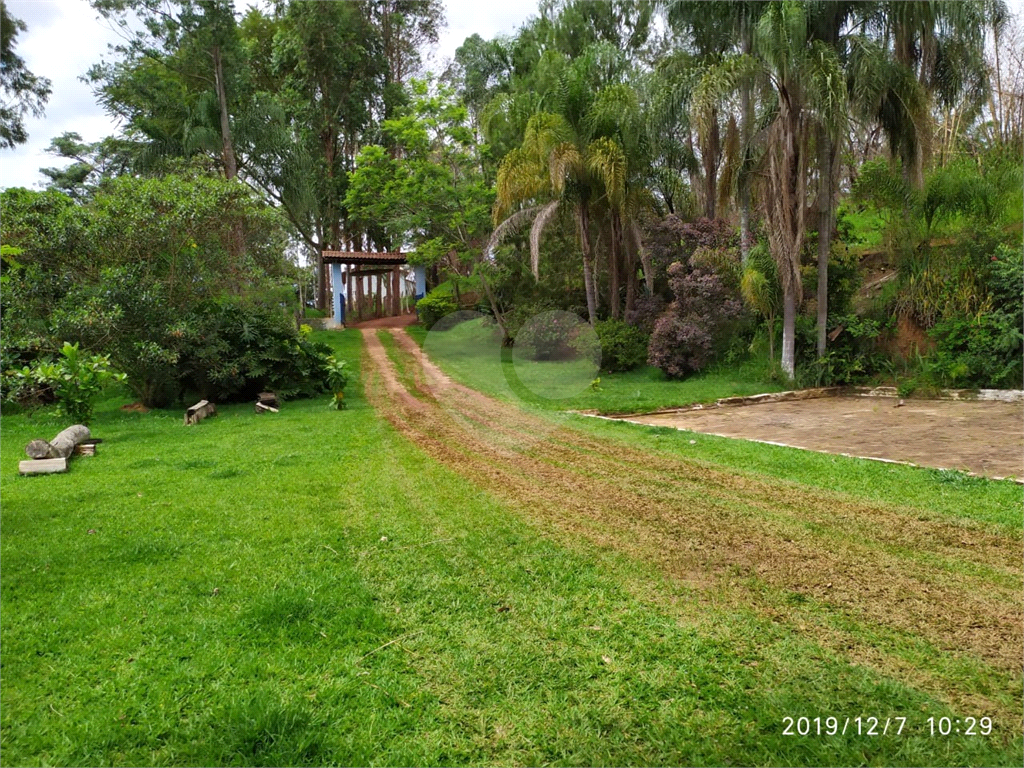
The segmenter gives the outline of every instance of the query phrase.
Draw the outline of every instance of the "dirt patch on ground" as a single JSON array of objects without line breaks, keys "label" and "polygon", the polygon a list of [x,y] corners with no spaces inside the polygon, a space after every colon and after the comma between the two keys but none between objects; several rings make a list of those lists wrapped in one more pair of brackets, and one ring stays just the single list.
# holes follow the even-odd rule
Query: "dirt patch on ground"
[{"label": "dirt patch on ground", "polygon": [[403,328],[416,322],[418,318],[414,312],[409,314],[373,319],[350,324],[346,327],[360,329]]},{"label": "dirt patch on ground", "polygon": [[907,399],[898,407],[899,400],[873,397],[836,397],[793,402],[784,402],[630,417],[630,421],[656,426],[682,428],[715,435],[775,442],[795,447],[840,454],[908,462],[929,467],[963,470],[990,477],[1024,477],[1024,403],[972,402]]},{"label": "dirt patch on ground", "polygon": [[[1019,682],[1023,636],[1020,603],[1021,536],[963,519],[952,520],[917,509],[869,503],[832,492],[711,467],[695,461],[637,450],[624,442],[594,439],[577,430],[555,425],[453,382],[432,364],[404,332],[394,333],[404,353],[400,363],[417,368],[399,376],[374,331],[364,332],[367,353],[365,385],[368,398],[392,424],[434,458],[542,524],[654,564],[664,573],[695,590],[695,621],[702,603],[757,609],[851,658],[868,658],[890,673],[907,666],[902,651],[910,638],[923,638],[938,648],[1008,676],[1010,689]],[[938,672],[929,687],[952,701],[981,695],[969,684],[955,683]],[[837,630],[847,622],[865,629]],[[401,381],[414,382],[415,398]]]}]

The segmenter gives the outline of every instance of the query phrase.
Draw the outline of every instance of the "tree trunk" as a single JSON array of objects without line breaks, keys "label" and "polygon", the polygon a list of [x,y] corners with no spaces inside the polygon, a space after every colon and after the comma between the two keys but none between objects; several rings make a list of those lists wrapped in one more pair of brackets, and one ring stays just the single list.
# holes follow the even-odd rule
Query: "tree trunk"
[{"label": "tree trunk", "polygon": [[392,269],[391,277],[390,296],[390,314],[396,317],[401,314],[400,291],[400,270],[397,266]]},{"label": "tree trunk", "polygon": [[216,405],[204,399],[187,409],[184,415],[184,426],[194,425],[207,417],[216,415]]},{"label": "tree trunk", "polygon": [[654,291],[654,280],[653,267],[651,262],[649,253],[646,249],[643,244],[641,231],[639,225],[634,221],[631,226],[633,236],[644,274],[645,283],[648,295],[653,295]]},{"label": "tree trunk", "polygon": [[584,280],[589,321],[592,326],[596,326],[597,318],[597,294],[590,248],[589,225],[589,215],[585,201],[578,206],[578,218],[583,262]]},{"label": "tree trunk", "polygon": [[[739,183],[740,233],[740,244],[742,265],[746,266],[752,241],[750,226],[751,188],[750,173],[744,169],[750,148],[752,127],[754,121],[751,94],[751,84],[745,79],[741,85],[740,93],[741,115],[741,154],[742,158]],[[747,56],[752,52],[752,31],[745,11],[741,19],[742,52]]]},{"label": "tree trunk", "polygon": [[620,263],[621,241],[621,228],[618,213],[613,211],[611,217],[611,239],[609,251],[609,296],[610,316],[614,319],[620,319],[621,313],[620,288]]},{"label": "tree trunk", "polygon": [[819,129],[819,189],[818,204],[819,208],[817,265],[818,269],[817,296],[817,354],[819,358],[825,355],[827,340],[828,299],[828,267],[831,245],[831,237],[834,224],[833,215],[832,153],[833,147],[831,140],[823,129]]},{"label": "tree trunk", "polygon": [[[237,160],[233,145],[229,111],[224,80],[223,64],[220,47],[215,45],[211,50],[214,66],[214,74],[215,88],[218,101],[222,142],[222,159],[226,180],[234,180],[237,175]],[[232,269],[236,274],[236,287],[240,287],[241,279],[239,272],[245,247],[245,237],[242,223],[237,221],[231,225],[229,251],[232,257]]]},{"label": "tree trunk", "polygon": [[704,175],[704,216],[713,220],[716,216],[717,186],[717,167],[720,141],[717,109],[712,109],[710,124],[710,134],[702,150],[702,156]]},{"label": "tree trunk", "polygon": [[637,290],[637,272],[634,252],[626,243],[626,238],[623,238],[623,251],[625,259],[626,284],[625,315],[627,319],[634,309]]},{"label": "tree trunk", "polygon": [[47,459],[66,458],[70,456],[76,445],[90,437],[90,430],[85,425],[73,425],[60,432],[49,442],[40,439],[32,440],[26,447],[26,454],[33,459]]},{"label": "tree trunk", "polygon": [[796,297],[794,288],[789,287],[785,290],[784,301],[783,334],[782,346],[781,369],[788,379],[793,380],[795,373],[795,330],[796,308]]},{"label": "tree trunk", "polygon": [[485,277],[481,272],[480,277],[482,285],[489,302],[496,322],[502,334],[503,343],[509,339],[507,328],[501,311],[490,287]]},{"label": "tree trunk", "polygon": [[234,150],[231,132],[227,99],[224,81],[223,63],[221,55],[220,47],[215,45],[211,51],[214,63],[215,87],[219,105],[220,117],[220,124],[222,139],[222,159],[225,170],[225,176],[229,181],[237,176],[237,162]]},{"label": "tree trunk", "polygon": [[346,321],[349,323],[356,321],[357,314],[356,303],[354,300],[352,270],[352,265],[347,265],[345,272],[345,299]]},{"label": "tree trunk", "polygon": [[357,272],[355,276],[356,286],[356,306],[357,320],[362,320],[363,316],[364,300],[364,277]]}]

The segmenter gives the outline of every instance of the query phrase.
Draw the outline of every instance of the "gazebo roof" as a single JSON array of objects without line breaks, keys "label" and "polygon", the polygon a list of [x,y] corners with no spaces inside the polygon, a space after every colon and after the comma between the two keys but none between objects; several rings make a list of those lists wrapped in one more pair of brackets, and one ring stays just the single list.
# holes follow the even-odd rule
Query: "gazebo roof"
[{"label": "gazebo roof", "polygon": [[407,257],[401,253],[391,253],[353,252],[326,250],[322,252],[324,263],[336,263],[352,265],[380,265],[391,266],[407,264]]}]

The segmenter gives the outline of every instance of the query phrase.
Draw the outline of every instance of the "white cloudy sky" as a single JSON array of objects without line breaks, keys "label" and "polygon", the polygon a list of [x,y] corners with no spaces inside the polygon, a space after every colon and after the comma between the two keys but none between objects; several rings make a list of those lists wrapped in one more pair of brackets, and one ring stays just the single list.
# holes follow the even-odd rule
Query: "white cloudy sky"
[{"label": "white cloudy sky", "polygon": [[[116,132],[116,126],[96,103],[90,87],[79,80],[89,67],[105,56],[108,44],[118,42],[119,38],[88,4],[87,0],[4,0],[11,14],[27,23],[28,31],[20,34],[16,42],[16,51],[25,61],[30,72],[51,79],[53,91],[42,119],[27,118],[29,141],[16,149],[0,151],[0,188],[13,186],[40,187],[43,179],[38,168],[59,165],[60,160],[45,152],[52,138],[68,131],[76,131],[87,141],[95,141]],[[448,25],[432,57],[432,69],[439,70],[444,59],[451,57],[467,36],[477,32],[485,39],[515,31],[537,9],[537,0],[446,0]],[[253,3],[245,0],[235,0],[236,7],[244,8]]]},{"label": "white cloudy sky", "polygon": [[[95,141],[114,132],[116,127],[95,102],[89,86],[79,80],[89,67],[103,58],[109,44],[119,39],[106,22],[102,21],[85,0],[5,0],[11,14],[25,21],[29,29],[17,39],[16,51],[25,60],[29,70],[52,81],[53,92],[42,119],[28,119],[29,142],[15,149],[0,151],[0,187],[16,186],[37,187],[43,182],[38,168],[60,164],[57,159],[44,151],[52,138],[68,131],[76,131],[87,141]],[[537,0],[446,0],[448,25],[433,56],[433,69],[439,70],[444,59],[451,57],[465,38],[476,32],[487,39],[499,34],[511,33],[536,11]],[[1007,0],[1016,14],[1024,10],[1024,0]],[[234,0],[239,8],[252,4],[247,0]]]}]

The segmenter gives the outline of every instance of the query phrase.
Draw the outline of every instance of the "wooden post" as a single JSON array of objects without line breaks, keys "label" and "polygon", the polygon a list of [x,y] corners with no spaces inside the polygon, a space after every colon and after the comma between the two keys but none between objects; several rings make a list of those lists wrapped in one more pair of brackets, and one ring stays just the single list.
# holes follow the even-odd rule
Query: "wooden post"
[{"label": "wooden post", "polygon": [[392,276],[390,293],[391,295],[391,309],[390,311],[392,316],[399,316],[401,312],[400,279],[400,271],[398,265],[392,268]]},{"label": "wooden post", "polygon": [[363,320],[364,304],[364,293],[363,276],[357,272],[355,278],[356,284],[357,306],[357,315],[359,320]]},{"label": "wooden post", "polygon": [[374,279],[376,284],[376,298],[374,312],[374,316],[378,318],[382,316],[383,312],[382,285],[383,282],[381,274],[377,274]]}]

